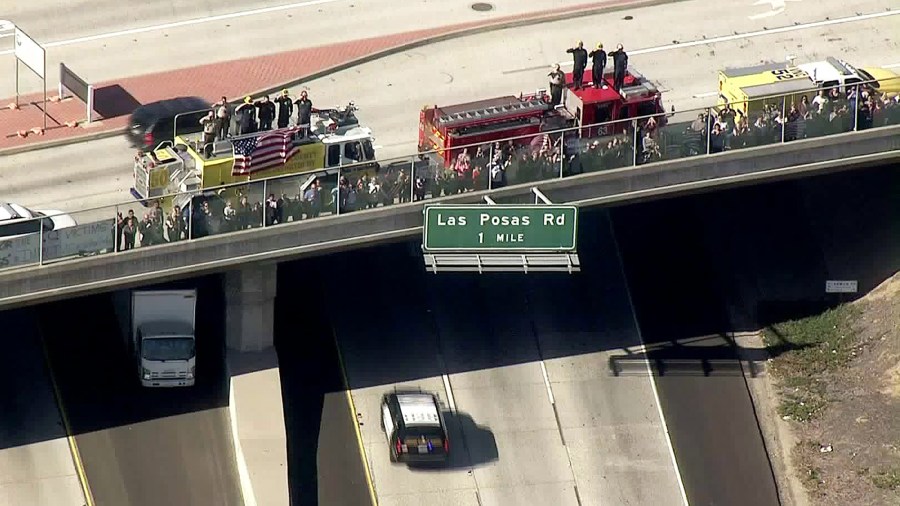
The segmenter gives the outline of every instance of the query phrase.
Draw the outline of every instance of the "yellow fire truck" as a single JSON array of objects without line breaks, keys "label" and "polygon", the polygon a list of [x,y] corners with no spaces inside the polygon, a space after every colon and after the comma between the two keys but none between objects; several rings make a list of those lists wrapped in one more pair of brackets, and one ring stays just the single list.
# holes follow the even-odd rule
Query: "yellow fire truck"
[{"label": "yellow fire truck", "polygon": [[[334,175],[340,168],[347,167],[342,173],[352,177],[377,170],[371,129],[359,125],[353,113],[355,108],[351,103],[346,109],[321,111],[313,115],[311,128],[293,133],[290,138],[293,155],[283,164],[246,174],[236,170],[233,142],[260,136],[274,131],[259,132],[217,141],[209,145],[203,145],[199,133],[176,135],[174,141],[163,142],[153,150],[137,153],[134,163],[132,195],[146,205],[159,200],[163,208],[169,209],[173,203],[182,207],[194,196],[212,188],[238,183],[245,183],[281,175]],[[236,194],[240,186],[233,186],[225,190],[225,194]]]},{"label": "yellow fire truck", "polygon": [[790,62],[766,64],[740,68],[728,68],[719,72],[719,92],[718,101],[719,107],[729,103],[733,109],[745,115],[751,112],[762,111],[766,103],[776,103],[780,108],[783,95],[788,105],[800,102],[802,95],[808,95],[809,100],[813,98],[814,89],[826,89],[837,87],[842,90],[859,83],[865,83],[873,89],[888,92],[900,84],[900,79],[896,79],[896,74],[888,70],[875,67],[857,68],[847,62],[828,56],[824,61],[805,63],[796,65]]}]

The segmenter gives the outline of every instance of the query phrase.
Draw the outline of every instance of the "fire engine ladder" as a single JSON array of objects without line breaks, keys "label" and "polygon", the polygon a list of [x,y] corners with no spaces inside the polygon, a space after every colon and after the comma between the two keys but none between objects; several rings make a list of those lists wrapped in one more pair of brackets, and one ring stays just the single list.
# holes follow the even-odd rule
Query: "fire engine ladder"
[{"label": "fire engine ladder", "polygon": [[540,97],[531,99],[513,102],[506,104],[476,109],[443,115],[440,118],[441,123],[446,125],[473,120],[488,119],[495,117],[500,117],[518,113],[545,110],[548,106]]}]

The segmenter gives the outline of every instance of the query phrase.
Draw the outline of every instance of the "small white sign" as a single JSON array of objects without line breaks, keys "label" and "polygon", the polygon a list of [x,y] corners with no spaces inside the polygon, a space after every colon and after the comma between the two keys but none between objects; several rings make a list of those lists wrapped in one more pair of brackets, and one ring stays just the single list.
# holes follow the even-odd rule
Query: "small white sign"
[{"label": "small white sign", "polygon": [[[38,233],[34,233],[11,239],[0,240],[0,268],[26,265],[38,263],[42,258],[46,261],[72,256],[87,255],[111,251],[114,246],[114,220],[103,220],[47,232],[43,234],[43,243]],[[43,252],[41,255],[41,244],[43,244]]]},{"label": "small white sign", "polygon": [[858,290],[858,280],[827,280],[825,289],[826,293],[856,293]]},{"label": "small white sign", "polygon": [[16,26],[15,33],[15,47],[14,51],[16,58],[26,65],[41,78],[45,78],[45,49]]}]

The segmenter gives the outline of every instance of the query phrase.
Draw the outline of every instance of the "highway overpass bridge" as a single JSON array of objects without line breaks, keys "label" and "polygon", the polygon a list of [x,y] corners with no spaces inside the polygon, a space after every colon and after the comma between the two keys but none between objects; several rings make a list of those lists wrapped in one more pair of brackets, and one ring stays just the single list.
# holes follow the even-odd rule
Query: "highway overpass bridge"
[{"label": "highway overpass bridge", "polygon": [[532,188],[536,187],[555,203],[572,203],[579,206],[603,206],[779,180],[892,163],[900,161],[900,125],[876,129],[654,163],[496,189],[366,210],[150,247],[11,269],[0,270],[0,309],[227,270],[229,346],[241,350],[261,349],[270,346],[276,262],[362,247],[421,235],[425,203],[462,204],[482,203],[486,194],[497,203],[534,203]]}]

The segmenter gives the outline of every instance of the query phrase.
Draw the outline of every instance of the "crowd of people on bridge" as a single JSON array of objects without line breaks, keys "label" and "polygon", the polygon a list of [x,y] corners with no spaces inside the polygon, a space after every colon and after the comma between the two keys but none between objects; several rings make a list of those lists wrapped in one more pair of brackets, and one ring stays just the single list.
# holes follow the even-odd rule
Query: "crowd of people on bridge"
[{"label": "crowd of people on bridge", "polygon": [[[801,95],[798,101],[787,101],[782,108],[781,100],[765,103],[761,110],[744,114],[728,105],[699,114],[696,119],[687,126],[681,125],[684,129],[681,135],[666,136],[665,129],[647,128],[640,137],[643,154],[639,159],[646,161],[707,153],[707,146],[710,153],[717,153],[729,150],[816,137],[900,123],[900,99],[877,93],[861,86],[847,88],[843,91],[837,88],[821,90],[810,99],[808,95]],[[680,142],[673,147],[672,139],[680,137]],[[674,147],[675,153],[667,153]]]},{"label": "crowd of people on bridge", "polygon": [[812,95],[800,95],[798,100],[785,102],[783,112],[781,99],[764,104],[759,110],[752,110],[746,114],[728,105],[698,113],[694,121],[673,121],[675,115],[668,114],[637,120],[637,136],[632,124],[624,126],[622,133],[582,141],[582,146],[566,158],[565,173],[578,173],[617,168],[630,165],[724,151],[809,138],[900,123],[900,97],[880,94],[861,86],[841,89],[824,89]]},{"label": "crowd of people on bridge", "polygon": [[[166,213],[156,201],[140,218],[131,210],[117,216],[114,234],[117,249],[121,250],[318,217],[322,214],[351,212],[357,210],[541,180],[662,160],[724,151],[900,123],[900,96],[887,96],[865,86],[843,88],[824,89],[813,95],[800,95],[798,101],[773,101],[747,113],[727,105],[702,112],[693,120],[675,122],[673,113],[626,122],[621,128],[595,129],[586,135],[539,134],[527,142],[497,141],[455,151],[448,164],[422,156],[394,167],[381,167],[316,178],[303,183],[284,183],[284,190],[264,196],[252,184],[230,196],[220,195],[196,197],[190,205],[174,206]],[[249,96],[232,111],[224,96],[201,121],[205,134],[216,140],[286,125],[308,125],[313,108],[306,90],[294,101],[285,90],[272,102],[267,95],[254,102]],[[586,86],[609,87],[602,78],[607,58],[614,59],[613,88],[620,90],[628,59],[621,43],[614,52],[606,53],[600,43],[589,53],[580,41],[566,51],[574,56],[573,84],[578,90]],[[558,64],[551,73],[551,103],[559,103],[566,81]],[[593,64],[590,84],[583,79],[589,57]]]}]

